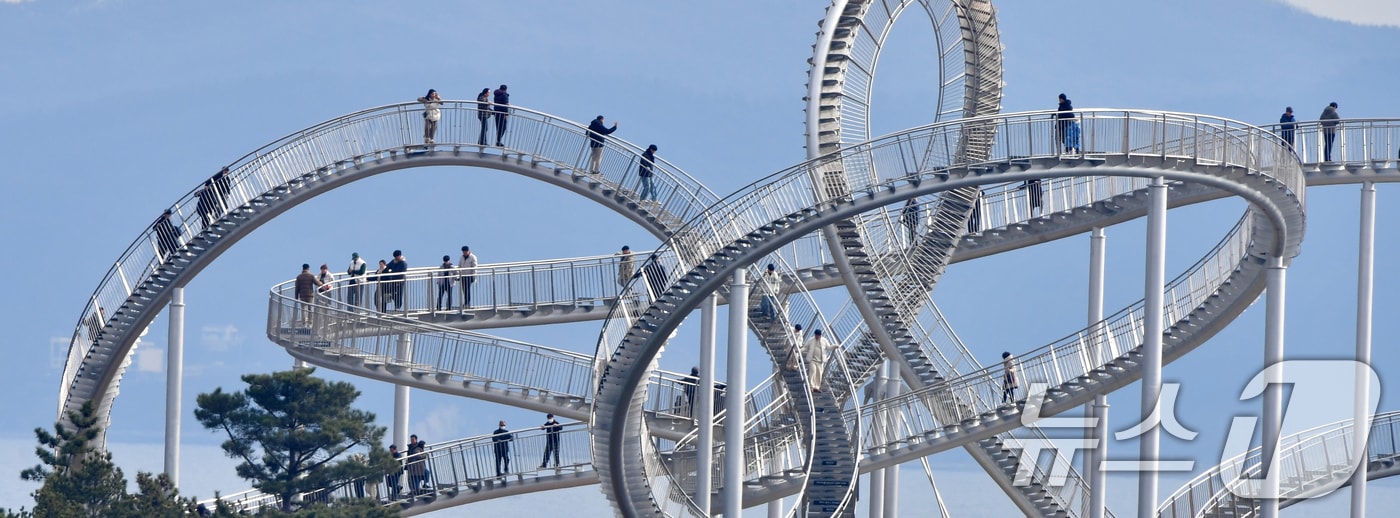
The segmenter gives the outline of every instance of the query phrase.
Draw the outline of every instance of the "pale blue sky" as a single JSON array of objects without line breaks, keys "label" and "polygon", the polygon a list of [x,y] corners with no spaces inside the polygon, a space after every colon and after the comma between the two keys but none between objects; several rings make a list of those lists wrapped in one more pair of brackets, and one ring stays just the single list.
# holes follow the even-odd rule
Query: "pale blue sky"
[{"label": "pale blue sky", "polygon": [[[473,2],[237,2],[0,0],[0,166],[0,234],[12,279],[0,313],[11,334],[0,440],[0,507],[29,504],[17,470],[31,463],[32,428],[52,426],[65,346],[86,298],[121,251],[158,213],[218,168],[276,138],[341,114],[414,98],[435,87],[447,99],[471,99],[480,88],[510,83],[513,103],[578,121],[602,114],[621,123],[616,138],[661,146],[661,154],[722,195],[803,158],[803,98],[808,59],[825,2],[795,0],[680,2],[477,1]],[[1203,113],[1263,124],[1274,122],[1286,104],[1307,120],[1336,100],[1344,117],[1400,117],[1394,85],[1400,77],[1400,13],[1390,0],[1354,0],[1322,6],[1323,18],[1276,0],[1150,2],[1009,0],[997,4],[1006,53],[1006,111],[1049,109],[1062,91],[1080,107],[1144,108]],[[646,249],[656,242],[629,221],[558,190],[491,170],[419,169],[371,178],[305,203],[250,235],[203,272],[188,288],[183,487],[201,497],[246,488],[215,448],[221,437],[198,428],[188,413],[198,392],[240,387],[239,374],[287,368],[291,359],[264,337],[267,288],[294,276],[302,262],[342,268],[352,250],[374,260],[399,247],[420,267],[468,242],[486,263],[607,253],[624,244]],[[1080,236],[950,268],[934,295],[960,335],[986,363],[1005,350],[1026,352],[1082,326],[1088,239]],[[1357,187],[1343,186],[1310,191],[1307,241],[1289,274],[1289,357],[1345,358],[1353,348]],[[1262,303],[1209,343],[1166,369],[1166,379],[1184,383],[1178,417],[1201,436],[1192,443],[1164,440],[1164,452],[1214,465],[1233,413],[1258,407],[1233,401],[1261,363]],[[159,469],[163,417],[165,324],[157,319],[121,389],[109,438],[127,471]],[[909,14],[898,26],[877,74],[874,134],[928,123],[933,111],[928,23]],[[524,426],[539,420],[534,413],[415,391],[411,429],[431,442],[485,433],[499,416]],[[1396,190],[1380,186],[1375,349],[1383,384],[1397,362],[1393,264],[1400,260]],[[1225,201],[1172,211],[1168,271],[1172,277],[1199,258],[1237,219],[1242,203]],[[1140,221],[1109,229],[1109,313],[1141,297],[1143,238]],[[972,469],[960,452],[932,458],[958,516],[1003,516],[1010,505],[983,478],[954,475]],[[591,350],[598,325],[502,330],[501,335],[576,350]],[[360,402],[388,425],[393,391],[386,385],[351,379],[365,392]],[[1111,396],[1114,430],[1132,425],[1139,397],[1135,384]],[[1134,480],[1115,478],[1113,503],[1120,516],[1131,514]],[[539,494],[484,504],[483,511],[557,503]],[[677,371],[695,362],[694,346],[669,349],[662,366]],[[608,514],[595,487],[567,492],[602,514]],[[1159,491],[1164,498],[1188,475],[1172,475]],[[1109,446],[1123,456],[1137,453],[1134,441]],[[1385,385],[1382,409],[1391,409],[1393,389]],[[903,514],[919,513],[910,490]]]}]

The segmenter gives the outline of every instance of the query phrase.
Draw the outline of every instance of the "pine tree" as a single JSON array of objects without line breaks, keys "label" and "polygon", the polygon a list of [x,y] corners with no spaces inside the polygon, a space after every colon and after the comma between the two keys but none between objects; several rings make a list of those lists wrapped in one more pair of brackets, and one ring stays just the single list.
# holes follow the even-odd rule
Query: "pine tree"
[{"label": "pine tree", "polygon": [[41,463],[21,472],[21,479],[42,483],[41,487],[30,495],[36,500],[33,511],[21,510],[17,513],[0,509],[0,518],[60,518],[83,517],[124,518],[173,518],[186,516],[194,504],[193,500],[181,498],[166,476],[138,473],[139,494],[126,494],[126,483],[122,471],[113,463],[109,452],[96,450],[95,445],[102,432],[95,403],[88,401],[77,411],[69,412],[69,424],[55,423],[53,434],[41,428],[34,430],[39,443],[35,452]]},{"label": "pine tree", "polygon": [[332,489],[348,478],[380,475],[386,470],[377,463],[335,462],[338,457],[355,448],[368,448],[375,459],[387,458],[379,446],[386,428],[374,426],[375,414],[351,408],[360,393],[349,383],[327,381],[313,376],[314,368],[241,376],[248,386],[243,392],[225,393],[222,388],[198,396],[195,416],[206,429],[224,431],[229,438],[221,446],[229,457],[243,460],[236,468],[239,476],[252,482],[255,488],[279,497],[283,511],[289,512],[297,508],[296,495],[319,489]]},{"label": "pine tree", "polygon": [[89,401],[78,410],[68,413],[71,426],[55,423],[53,434],[39,427],[34,430],[40,445],[34,450],[41,463],[21,472],[21,478],[28,481],[42,482],[42,486],[32,494],[35,500],[34,516],[39,518],[50,517],[101,517],[110,515],[113,507],[125,497],[126,483],[121,470],[112,463],[110,453],[96,450],[93,443],[102,434],[95,402]]}]

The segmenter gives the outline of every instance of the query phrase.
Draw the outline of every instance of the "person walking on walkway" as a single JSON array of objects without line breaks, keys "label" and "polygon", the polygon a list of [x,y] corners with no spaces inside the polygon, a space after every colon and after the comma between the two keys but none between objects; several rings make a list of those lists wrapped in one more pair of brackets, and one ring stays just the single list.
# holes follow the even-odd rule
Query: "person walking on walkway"
[{"label": "person walking on walkway", "polygon": [[910,198],[905,204],[901,211],[901,221],[907,230],[908,240],[911,247],[916,243],[921,213],[921,210],[915,198]]},{"label": "person walking on walkway", "polygon": [[477,117],[480,125],[478,145],[483,146],[487,146],[487,136],[488,122],[491,116],[491,91],[489,87],[483,89],[476,98]]},{"label": "person walking on walkway", "polygon": [[1002,403],[1015,402],[1016,391],[1019,386],[1019,378],[1013,355],[1009,352],[1003,352],[1002,357],[1002,364],[1004,373],[1003,380],[1003,386]]},{"label": "person walking on walkway", "polygon": [[393,251],[393,260],[388,263],[388,268],[390,273],[387,277],[388,282],[389,292],[395,305],[396,310],[402,309],[403,303],[403,296],[405,277],[405,273],[408,269],[408,265],[405,258],[400,250]]},{"label": "person walking on walkway", "polygon": [[513,435],[506,428],[506,421],[500,420],[498,429],[493,432],[492,441],[494,452],[497,476],[503,476],[510,471],[510,445],[513,439]]},{"label": "person walking on walkway", "polygon": [[1294,115],[1292,106],[1286,108],[1279,121],[1280,125],[1280,136],[1288,145],[1291,150],[1294,145],[1294,140],[1296,125],[1296,119]]},{"label": "person walking on walkway", "polygon": [[225,166],[211,177],[212,186],[217,197],[217,212],[220,217],[228,212],[229,208],[228,202],[228,198],[231,193],[231,181],[229,168]]},{"label": "person walking on walkway", "polygon": [[329,271],[328,265],[323,263],[320,267],[319,272],[317,275],[317,292],[326,294],[329,298],[334,282],[334,274]]},{"label": "person walking on walkway", "polygon": [[196,195],[197,201],[197,210],[206,229],[221,216],[218,206],[217,195],[214,190],[212,178],[205,181],[203,185]]},{"label": "person walking on walkway", "polygon": [[639,183],[638,195],[640,201],[652,200],[656,201],[656,191],[653,182],[653,172],[655,157],[654,155],[658,148],[655,144],[651,144],[643,153],[640,158],[638,171]]},{"label": "person walking on walkway", "polygon": [[[455,268],[449,255],[444,255],[440,267],[441,272],[436,275],[437,279],[437,293],[435,305],[435,310],[450,310],[452,305],[453,285],[453,274],[449,271]],[[446,297],[446,306],[443,306],[443,302],[444,294]]]},{"label": "person walking on walkway", "polygon": [[461,249],[462,254],[459,260],[458,266],[462,271],[461,277],[462,305],[463,310],[468,309],[472,304],[471,289],[476,279],[476,269],[478,265],[478,257],[470,250],[469,246],[463,245]]},{"label": "person walking on walkway", "polygon": [[1062,143],[1065,152],[1069,152],[1077,147],[1077,141],[1073,147],[1069,139],[1071,126],[1074,122],[1075,113],[1073,112],[1072,101],[1067,98],[1066,94],[1062,93],[1058,97],[1058,102],[1056,118],[1056,122],[1057,140]]},{"label": "person walking on walkway", "polygon": [[794,324],[788,340],[787,357],[784,363],[784,369],[791,371],[796,371],[802,367],[801,362],[801,353],[800,348],[804,343],[805,333],[801,324]]},{"label": "person walking on walkway", "polygon": [[299,301],[300,315],[299,321],[304,326],[309,326],[311,323],[311,312],[317,287],[319,284],[315,275],[311,273],[309,264],[304,263],[300,274],[295,278],[294,285],[294,296]]},{"label": "person walking on walkway", "polygon": [[557,422],[554,415],[551,413],[547,415],[547,421],[539,428],[545,431],[545,435],[546,443],[542,462],[539,468],[542,469],[547,467],[550,458],[552,453],[554,463],[554,467],[558,468],[560,464],[560,435],[563,429],[563,425]]},{"label": "person walking on walkway", "polygon": [[407,451],[409,482],[409,491],[410,495],[416,495],[427,485],[428,475],[427,464],[426,443],[413,434],[410,439]]},{"label": "person walking on walkway", "polygon": [[599,115],[589,124],[588,131],[590,154],[588,172],[591,174],[600,174],[600,169],[604,143],[604,137],[611,134],[616,131],[618,127],[616,120],[610,129],[605,124],[603,115]]},{"label": "person walking on walkway", "polygon": [[619,256],[618,265],[618,273],[617,281],[620,286],[625,287],[635,274],[634,259],[629,246],[624,245],[619,252],[614,255]]},{"label": "person walking on walkway", "polygon": [[681,382],[685,400],[685,405],[683,409],[685,415],[694,417],[694,405],[695,397],[699,381],[699,376],[700,372],[698,366],[693,366],[689,375],[683,378]]},{"label": "person walking on walkway", "polygon": [[175,227],[171,220],[173,212],[167,208],[163,212],[152,225],[152,229],[157,241],[161,262],[170,262],[179,247],[179,238],[181,234],[180,230]]},{"label": "person walking on walkway", "polygon": [[822,387],[826,359],[829,353],[835,350],[836,346],[822,336],[822,331],[818,329],[813,331],[812,337],[805,343],[804,351],[808,373],[808,384],[814,392],[820,392]]},{"label": "person walking on walkway", "polygon": [[1324,162],[1331,162],[1333,145],[1336,136],[1335,132],[1338,125],[1340,117],[1338,113],[1338,103],[1332,101],[1323,111],[1319,117],[1320,124],[1324,142]]},{"label": "person walking on walkway", "polygon": [[1021,189],[1027,190],[1029,208],[1028,212],[1028,216],[1033,217],[1043,209],[1043,191],[1042,180],[1038,178],[1033,178],[1024,181]]},{"label": "person walking on walkway", "polygon": [[507,85],[503,84],[498,89],[493,92],[494,111],[495,111],[494,119],[496,127],[496,147],[503,147],[502,139],[507,127],[507,121],[510,104],[509,99],[510,95],[507,91]]},{"label": "person walking on walkway", "polygon": [[416,100],[424,105],[423,117],[424,119],[424,144],[433,144],[436,130],[441,116],[441,109],[442,101],[435,89],[430,89],[425,96],[419,98]]},{"label": "person walking on walkway", "polygon": [[659,258],[656,254],[652,254],[644,263],[642,268],[653,300],[659,299],[664,293],[669,284],[665,267],[659,263]]},{"label": "person walking on walkway", "polygon": [[368,277],[367,282],[375,284],[375,290],[374,303],[378,311],[382,313],[386,311],[388,300],[392,297],[386,280],[388,276],[389,269],[386,261],[382,259],[378,261],[378,266],[376,271]]},{"label": "person walking on walkway", "polygon": [[356,306],[360,303],[362,294],[364,277],[366,273],[367,263],[360,256],[357,252],[354,252],[350,263],[346,271],[348,278],[347,284],[348,288],[346,296],[346,303],[351,306]]},{"label": "person walking on walkway", "polygon": [[781,292],[782,282],[781,276],[776,273],[775,265],[770,263],[766,267],[761,278],[762,285],[760,289],[760,313],[771,321],[777,319],[779,306],[777,298]]},{"label": "person walking on walkway", "polygon": [[391,501],[399,499],[401,494],[401,478],[404,472],[403,459],[403,453],[398,450],[396,445],[389,445],[389,452],[395,463],[395,468],[385,475],[385,484],[388,490],[389,498]]}]

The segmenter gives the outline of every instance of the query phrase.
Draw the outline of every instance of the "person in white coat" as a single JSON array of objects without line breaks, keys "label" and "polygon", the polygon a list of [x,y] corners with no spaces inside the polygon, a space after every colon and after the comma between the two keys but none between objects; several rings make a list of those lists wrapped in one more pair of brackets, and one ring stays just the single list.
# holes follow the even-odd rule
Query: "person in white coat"
[{"label": "person in white coat", "polygon": [[837,346],[824,338],[820,329],[813,331],[812,336],[804,346],[804,353],[808,374],[808,382],[814,392],[819,392],[823,382],[824,368],[827,357]]},{"label": "person in white coat", "polygon": [[416,100],[424,105],[423,117],[424,119],[424,140],[425,144],[434,144],[434,138],[438,123],[441,117],[441,109],[442,101],[436,90],[430,89],[425,96],[419,98]]},{"label": "person in white coat", "polygon": [[462,291],[462,295],[463,303],[461,309],[465,310],[471,306],[471,289],[476,279],[476,269],[479,263],[476,254],[472,253],[469,246],[462,246],[461,249],[462,254],[459,260],[458,266],[461,270],[460,286]]},{"label": "person in white coat", "polygon": [[1003,376],[1003,384],[1002,403],[1006,403],[1015,401],[1016,395],[1016,391],[1019,387],[1019,376],[1014,356],[1009,352],[1004,352],[1002,356]]}]

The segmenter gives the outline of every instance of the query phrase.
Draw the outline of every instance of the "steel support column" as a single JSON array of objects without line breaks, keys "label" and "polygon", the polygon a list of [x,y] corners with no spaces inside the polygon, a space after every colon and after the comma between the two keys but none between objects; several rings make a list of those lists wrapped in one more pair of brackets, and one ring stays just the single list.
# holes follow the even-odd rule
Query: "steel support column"
[{"label": "steel support column", "polygon": [[164,457],[164,472],[169,478],[172,486],[179,487],[179,451],[181,420],[185,305],[184,300],[184,286],[173,288],[168,317],[168,340],[166,382],[166,407]]},{"label": "steel support column", "polygon": [[1265,338],[1265,349],[1264,366],[1267,370],[1264,391],[1261,448],[1265,498],[1261,499],[1261,515],[1265,518],[1278,518],[1279,500],[1273,497],[1279,494],[1281,474],[1274,462],[1277,458],[1283,413],[1283,378],[1281,369],[1269,369],[1272,365],[1281,364],[1284,356],[1284,332],[1286,268],[1282,257],[1270,257],[1267,272]]},{"label": "steel support column", "polygon": [[[409,409],[410,411],[410,389],[408,385],[395,384],[394,389],[393,444],[398,445],[401,452],[407,452]],[[405,333],[398,336],[395,354],[395,359],[401,361],[411,361],[411,337]]]},{"label": "steel support column", "polygon": [[[883,518],[884,500],[885,469],[873,470],[869,475],[868,502],[868,518]],[[890,374],[890,365],[887,359],[881,366],[873,383],[874,399],[881,400],[885,398]],[[883,416],[876,415],[872,421],[869,433],[880,439],[875,442],[881,444],[886,433]],[[883,453],[884,447],[878,446],[870,453],[875,454]]]},{"label": "steel support column", "polygon": [[1162,381],[1164,315],[1163,310],[1165,275],[1167,188],[1163,177],[1152,178],[1149,189],[1150,203],[1147,226],[1146,267],[1144,283],[1144,304],[1143,371],[1140,406],[1144,430],[1140,438],[1139,460],[1153,468],[1142,470],[1138,475],[1138,517],[1154,516],[1157,504],[1158,474],[1153,463],[1159,459],[1160,441],[1160,426],[1149,421],[1159,404]]},{"label": "steel support column", "polygon": [[[898,500],[899,466],[895,465],[885,469],[885,480],[883,504],[884,510],[884,518],[898,518]],[[898,366],[894,364],[892,360],[886,360],[889,375],[885,387],[885,398],[892,398],[901,395],[903,386],[895,375],[898,373]],[[887,427],[893,427],[893,418],[886,422]]]},{"label": "steel support column", "polygon": [[746,349],[747,339],[748,289],[745,270],[741,268],[734,272],[729,292],[727,362],[727,383],[725,403],[727,425],[724,429],[726,452],[723,468],[724,508],[723,513],[726,518],[741,518],[745,459],[743,448],[732,448],[731,445],[742,445],[745,419],[744,398],[746,391]]},{"label": "steel support column", "polygon": [[1356,338],[1355,354],[1358,365],[1355,381],[1355,395],[1353,421],[1358,428],[1354,429],[1352,451],[1359,454],[1358,465],[1351,479],[1351,518],[1364,518],[1366,514],[1366,503],[1368,464],[1367,443],[1360,440],[1360,426],[1369,426],[1370,418],[1368,404],[1370,396],[1369,372],[1363,368],[1371,362],[1374,277],[1375,201],[1376,191],[1373,182],[1364,182],[1361,191],[1360,230],[1359,240]]},{"label": "steel support column", "polygon": [[[1107,394],[1097,394],[1092,404],[1086,405],[1086,414],[1091,420],[1092,427],[1086,430],[1090,444],[1095,446],[1084,452],[1084,473],[1090,485],[1089,518],[1104,518],[1106,503],[1106,473],[1101,468],[1102,461],[1107,458],[1107,427]],[[1102,353],[1107,331],[1099,324],[1103,319],[1103,306],[1105,277],[1106,237],[1103,228],[1094,228],[1090,237],[1090,263],[1087,322],[1093,333],[1091,339],[1093,346],[1089,349],[1091,368],[1104,364]]]},{"label": "steel support column", "polygon": [[694,499],[705,517],[711,515],[712,476],[713,472],[714,423],[714,382],[717,300],[715,295],[711,294],[701,304],[700,352],[698,384],[696,391],[698,401],[694,410],[698,415],[698,428],[697,451],[697,479]]}]

